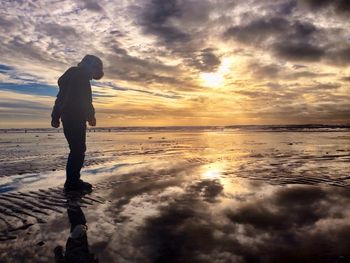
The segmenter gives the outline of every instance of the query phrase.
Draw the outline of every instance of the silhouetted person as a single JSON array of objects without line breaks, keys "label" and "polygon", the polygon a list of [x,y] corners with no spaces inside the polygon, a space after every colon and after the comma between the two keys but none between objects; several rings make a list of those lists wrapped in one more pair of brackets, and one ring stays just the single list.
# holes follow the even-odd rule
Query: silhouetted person
[{"label": "silhouetted person", "polygon": [[71,227],[69,236],[66,243],[66,248],[64,253],[62,246],[58,246],[54,249],[55,259],[55,263],[99,263],[98,259],[93,255],[95,254],[90,253],[88,243],[87,230],[86,219],[82,210],[78,203],[79,200],[69,200],[68,203],[67,213]]},{"label": "silhouetted person", "polygon": [[64,185],[65,191],[83,190],[92,188],[91,184],[85,182],[80,179],[80,171],[83,166],[86,148],[86,121],[91,126],[96,126],[95,111],[92,102],[92,94],[90,80],[95,79],[97,80],[103,78],[103,63],[98,57],[91,55],[86,55],[78,66],[69,68],[58,80],[59,91],[53,108],[51,126],[57,128],[59,127],[61,118],[63,126],[64,134],[68,142],[70,150],[66,167],[66,181]]}]

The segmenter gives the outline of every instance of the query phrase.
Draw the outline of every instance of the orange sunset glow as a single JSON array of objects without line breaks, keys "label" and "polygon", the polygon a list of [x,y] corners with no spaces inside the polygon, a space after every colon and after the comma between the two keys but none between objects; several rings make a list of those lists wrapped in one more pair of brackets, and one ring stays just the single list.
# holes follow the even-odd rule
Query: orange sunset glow
[{"label": "orange sunset glow", "polygon": [[195,1],[148,1],[51,1],[47,2],[7,1],[1,2],[0,34],[1,38],[0,55],[0,128],[23,127],[48,127],[50,112],[58,90],[57,80],[68,67],[76,65],[85,54],[96,54],[104,61],[105,77],[100,81],[92,81],[93,96],[98,126],[156,126],[262,124],[348,124],[350,116],[350,24],[348,6],[344,1],[324,1],[320,4],[313,0],[277,1]]}]

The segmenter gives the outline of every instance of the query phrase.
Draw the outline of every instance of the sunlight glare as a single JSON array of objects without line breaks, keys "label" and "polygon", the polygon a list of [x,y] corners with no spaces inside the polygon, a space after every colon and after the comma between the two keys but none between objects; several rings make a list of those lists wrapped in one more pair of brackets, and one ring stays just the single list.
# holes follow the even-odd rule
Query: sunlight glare
[{"label": "sunlight glare", "polygon": [[219,87],[223,85],[224,81],[224,79],[222,75],[218,73],[202,73],[201,76],[203,84],[208,87]]},{"label": "sunlight glare", "polygon": [[204,179],[208,179],[212,180],[221,178],[220,177],[220,173],[221,174],[219,169],[217,168],[209,168],[209,169],[203,172],[202,176]]},{"label": "sunlight glare", "polygon": [[207,87],[215,88],[219,87],[223,87],[225,83],[225,76],[229,71],[230,73],[232,62],[233,62],[231,58],[227,57],[223,58],[221,64],[216,72],[204,72],[200,75],[203,85]]}]

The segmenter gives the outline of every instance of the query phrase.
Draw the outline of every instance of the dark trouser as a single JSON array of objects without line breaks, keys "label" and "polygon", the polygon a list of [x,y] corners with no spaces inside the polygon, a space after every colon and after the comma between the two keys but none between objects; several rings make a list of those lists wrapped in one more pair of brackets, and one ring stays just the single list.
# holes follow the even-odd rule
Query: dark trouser
[{"label": "dark trouser", "polygon": [[69,156],[67,161],[66,170],[66,184],[73,184],[77,182],[80,178],[80,171],[83,166],[86,148],[86,120],[74,120],[64,119],[62,121],[64,130],[64,134],[68,142],[70,150]]}]

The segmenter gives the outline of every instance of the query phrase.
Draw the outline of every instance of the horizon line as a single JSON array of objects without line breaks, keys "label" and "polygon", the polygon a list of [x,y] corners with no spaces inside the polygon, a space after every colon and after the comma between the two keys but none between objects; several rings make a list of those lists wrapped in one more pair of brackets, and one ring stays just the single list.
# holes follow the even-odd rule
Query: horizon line
[{"label": "horizon line", "polygon": [[[335,127],[349,127],[350,129],[350,123],[344,124],[328,124],[314,123],[316,124],[310,123],[307,123],[303,124],[241,124],[219,125],[175,125],[169,126],[171,125],[159,126],[148,126],[144,125],[140,126],[99,126],[97,127],[87,126],[87,129],[101,129],[124,128],[192,128],[190,127],[197,128],[205,128],[209,127],[214,128],[237,127],[247,127],[251,126],[264,127],[268,126],[275,127],[296,126],[303,127],[312,126]],[[25,129],[29,130],[40,129],[56,129],[58,130],[63,128],[63,126],[58,127],[60,128],[46,127],[35,127],[27,128],[29,127],[7,128],[0,128],[0,130],[20,130]]]}]

